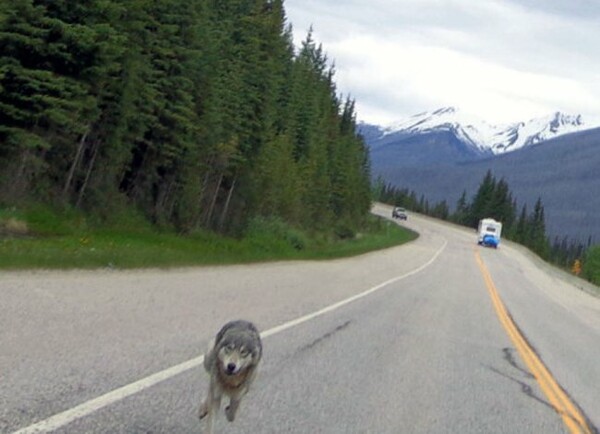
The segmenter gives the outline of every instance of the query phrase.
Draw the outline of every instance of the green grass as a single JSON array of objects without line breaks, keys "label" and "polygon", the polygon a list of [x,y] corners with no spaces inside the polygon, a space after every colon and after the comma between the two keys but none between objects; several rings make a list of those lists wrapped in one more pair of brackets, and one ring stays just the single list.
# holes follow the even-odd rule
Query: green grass
[{"label": "green grass", "polygon": [[590,248],[587,253],[584,261],[583,268],[583,277],[587,279],[594,284],[600,287],[600,245],[597,245]]},{"label": "green grass", "polygon": [[[290,227],[278,220],[256,220],[250,227],[246,236],[240,239],[224,237],[207,232],[199,232],[189,235],[180,235],[168,230],[158,231],[141,218],[134,215],[122,216],[111,223],[93,224],[81,214],[74,212],[55,212],[41,207],[21,211],[13,209],[0,209],[0,269],[27,269],[118,268],[169,267],[260,262],[279,260],[314,259],[331,259],[356,255],[401,244],[415,239],[417,235],[390,222],[371,218],[364,231],[348,237],[348,231],[343,229],[344,237],[323,233],[309,234]],[[22,228],[25,223],[28,233],[11,233],[10,227]]]}]

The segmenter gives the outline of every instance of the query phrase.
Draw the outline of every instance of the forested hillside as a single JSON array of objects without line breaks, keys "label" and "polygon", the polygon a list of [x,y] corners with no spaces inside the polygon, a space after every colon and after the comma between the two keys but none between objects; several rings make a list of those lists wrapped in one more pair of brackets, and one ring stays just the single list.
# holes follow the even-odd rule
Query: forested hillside
[{"label": "forested hillside", "polygon": [[566,237],[584,242],[590,237],[595,243],[600,241],[600,228],[598,217],[600,213],[600,195],[590,193],[600,191],[600,178],[597,174],[600,163],[600,127],[566,135],[515,151],[493,157],[481,157],[486,155],[460,153],[459,143],[453,134],[440,132],[404,138],[386,138],[371,143],[372,148],[371,155],[372,171],[375,177],[381,176],[387,183],[423,194],[433,204],[446,199],[451,209],[465,189],[469,196],[476,192],[478,184],[488,170],[509,183],[516,199],[531,210],[539,196],[545,203],[548,234],[552,237]]},{"label": "forested hillside", "polygon": [[172,226],[183,232],[200,228],[239,233],[254,216],[274,216],[300,227],[320,230],[340,222],[351,227],[358,227],[370,209],[369,162],[366,146],[357,134],[353,101],[337,96],[333,69],[322,48],[308,35],[301,48],[295,52],[282,0],[81,0],[10,0],[0,5],[0,207],[40,201],[84,210],[95,215],[108,215],[124,207],[139,210],[153,222]]}]

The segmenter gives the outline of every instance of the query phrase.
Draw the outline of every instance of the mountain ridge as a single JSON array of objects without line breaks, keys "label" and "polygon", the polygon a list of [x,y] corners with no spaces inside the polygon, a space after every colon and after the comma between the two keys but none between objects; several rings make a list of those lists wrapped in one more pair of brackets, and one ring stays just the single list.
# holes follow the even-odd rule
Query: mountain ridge
[{"label": "mountain ridge", "polygon": [[401,136],[429,133],[435,131],[450,131],[466,145],[482,153],[492,153],[496,155],[513,151],[563,135],[592,128],[583,119],[581,115],[571,115],[557,111],[548,115],[523,121],[503,124],[492,124],[475,116],[468,115],[453,107],[444,107],[433,111],[420,113],[403,120],[384,126],[361,124],[359,128],[374,128],[379,131],[381,139],[387,136]]},{"label": "mountain ridge", "polygon": [[596,242],[600,242],[600,156],[600,127],[585,129],[560,135],[548,140],[534,141],[513,151],[494,153],[489,149],[480,149],[466,143],[450,128],[438,128],[412,133],[406,131],[383,134],[382,128],[370,128],[364,135],[370,154],[373,180],[380,177],[387,183],[414,191],[418,196],[422,195],[432,204],[445,200],[452,211],[463,192],[469,197],[473,197],[486,172],[490,169],[497,179],[504,178],[508,183],[519,210],[525,204],[530,212],[537,199],[541,198],[545,208],[547,233],[552,238],[566,236],[586,242],[590,237]]}]

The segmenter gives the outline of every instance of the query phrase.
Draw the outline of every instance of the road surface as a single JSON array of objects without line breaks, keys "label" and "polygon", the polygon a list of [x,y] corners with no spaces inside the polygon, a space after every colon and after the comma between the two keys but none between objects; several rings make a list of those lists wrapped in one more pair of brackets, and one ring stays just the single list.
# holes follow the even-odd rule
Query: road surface
[{"label": "road surface", "polygon": [[[200,363],[207,343],[224,322],[238,317],[253,320],[263,333],[264,357],[256,385],[241,405],[236,422],[228,423],[221,412],[216,423],[217,433],[597,433],[600,421],[600,299],[586,291],[591,287],[551,269],[523,249],[504,242],[498,250],[476,247],[476,233],[412,214],[403,224],[420,232],[420,238],[406,245],[344,260],[288,262],[252,265],[140,271],[1,272],[0,278],[0,433],[182,433],[203,432],[195,413],[208,384]],[[378,205],[373,211],[389,217],[392,208]]]}]

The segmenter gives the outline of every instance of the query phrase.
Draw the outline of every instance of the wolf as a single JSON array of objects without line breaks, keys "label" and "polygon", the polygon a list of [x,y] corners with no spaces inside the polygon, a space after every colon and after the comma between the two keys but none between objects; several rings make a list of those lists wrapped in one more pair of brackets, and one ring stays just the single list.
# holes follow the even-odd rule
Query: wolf
[{"label": "wolf", "polygon": [[262,344],[259,332],[253,323],[243,320],[230,321],[223,326],[209,346],[209,349],[204,359],[204,367],[209,376],[209,387],[206,397],[200,405],[199,414],[200,419],[207,418],[206,434],[213,434],[214,419],[220,408],[222,395],[226,395],[229,399],[229,404],[225,409],[226,417],[230,422],[234,421],[241,399],[248,391],[250,386],[255,379],[258,365],[262,357]]}]

